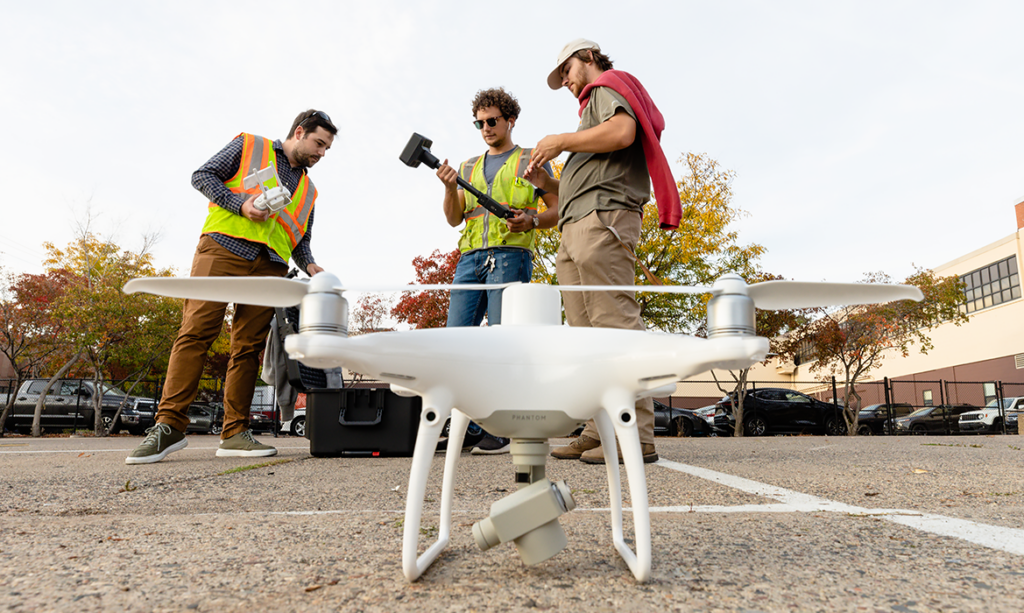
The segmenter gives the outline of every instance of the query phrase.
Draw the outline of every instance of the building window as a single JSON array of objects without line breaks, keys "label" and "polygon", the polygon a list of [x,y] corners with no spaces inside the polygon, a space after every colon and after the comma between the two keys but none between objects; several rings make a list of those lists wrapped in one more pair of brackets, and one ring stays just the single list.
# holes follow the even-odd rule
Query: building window
[{"label": "building window", "polygon": [[996,384],[993,382],[983,383],[984,401],[986,405],[997,398],[996,391]]},{"label": "building window", "polygon": [[933,401],[932,390],[923,390],[923,405],[927,407],[928,406],[933,406]]},{"label": "building window", "polygon": [[965,284],[966,302],[960,306],[961,312],[970,313],[1001,304],[1021,297],[1021,289],[1016,254],[985,267],[975,270],[960,277]]}]

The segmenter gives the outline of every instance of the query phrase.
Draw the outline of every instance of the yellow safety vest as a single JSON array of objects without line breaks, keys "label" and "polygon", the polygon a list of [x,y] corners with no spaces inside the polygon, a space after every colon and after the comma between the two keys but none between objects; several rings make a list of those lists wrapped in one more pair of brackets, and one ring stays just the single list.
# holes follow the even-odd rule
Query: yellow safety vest
[{"label": "yellow safety vest", "polygon": [[[516,209],[523,209],[532,214],[537,215],[539,197],[535,197],[535,186],[522,177],[529,162],[532,149],[522,149],[517,146],[515,151],[506,161],[495,176],[491,185],[485,181],[483,168],[485,155],[468,159],[460,165],[460,176],[476,188],[490,196],[503,205]],[[459,243],[459,249],[463,253],[479,249],[507,246],[526,248],[533,251],[535,242],[533,229],[521,233],[509,231],[505,221],[478,204],[477,198],[468,191],[464,191],[465,201],[464,218],[466,222]]]},{"label": "yellow safety vest", "polygon": [[[307,174],[303,173],[289,205],[280,211],[273,213],[266,222],[255,222],[239,214],[235,214],[212,202],[208,204],[208,215],[201,233],[219,233],[267,245],[287,263],[292,252],[305,233],[316,200],[317,192]],[[271,140],[242,132],[244,141],[241,161],[237,173],[223,184],[232,192],[238,194],[260,194],[260,188],[244,189],[243,179],[253,172],[272,164],[277,168],[276,153]]]}]

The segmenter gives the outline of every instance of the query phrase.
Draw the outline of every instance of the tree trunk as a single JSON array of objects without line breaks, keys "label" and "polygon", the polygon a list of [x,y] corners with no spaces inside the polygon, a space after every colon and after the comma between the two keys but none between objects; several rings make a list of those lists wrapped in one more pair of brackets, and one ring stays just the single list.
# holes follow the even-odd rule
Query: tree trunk
[{"label": "tree trunk", "polygon": [[84,356],[80,353],[74,356],[50,379],[40,395],[35,407],[32,424],[31,436],[36,437],[41,437],[41,415],[45,405],[45,400],[53,384],[66,374],[69,369]]},{"label": "tree trunk", "polygon": [[19,370],[15,370],[15,380],[14,385],[11,389],[4,407],[2,413],[0,413],[0,437],[4,436],[5,424],[13,408],[16,396],[16,392],[20,389],[23,379]]},{"label": "tree trunk", "polygon": [[102,418],[103,398],[103,384],[102,372],[98,365],[93,364],[93,396],[92,398],[94,410],[94,435],[98,437],[105,436],[109,433],[103,424]]}]

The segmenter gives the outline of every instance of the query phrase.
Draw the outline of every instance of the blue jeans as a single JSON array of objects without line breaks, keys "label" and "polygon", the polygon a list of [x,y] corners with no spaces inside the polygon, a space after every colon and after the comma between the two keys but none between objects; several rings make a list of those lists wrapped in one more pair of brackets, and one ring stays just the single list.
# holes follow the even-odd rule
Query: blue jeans
[{"label": "blue jeans", "polygon": [[[456,267],[453,284],[499,284],[518,281],[525,283],[530,282],[532,275],[532,253],[525,249],[505,247],[498,247],[474,251],[462,255]],[[483,291],[475,290],[452,290],[451,295],[447,327],[479,326],[486,312],[489,325],[498,325],[501,321],[501,289]]]}]

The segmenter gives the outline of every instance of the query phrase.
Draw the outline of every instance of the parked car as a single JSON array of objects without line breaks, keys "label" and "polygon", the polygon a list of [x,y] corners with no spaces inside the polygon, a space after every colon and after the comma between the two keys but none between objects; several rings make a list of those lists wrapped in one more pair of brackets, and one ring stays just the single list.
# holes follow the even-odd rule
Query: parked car
[{"label": "parked car", "polygon": [[959,429],[963,433],[1002,433],[1004,416],[1006,419],[1008,432],[1010,428],[1010,414],[1014,415],[1013,423],[1016,423],[1017,412],[1024,410],[1024,397],[1003,398],[1002,410],[999,405],[998,400],[994,399],[983,408],[976,411],[970,411],[960,414],[958,422]]},{"label": "parked car", "polygon": [[186,412],[190,422],[186,428],[186,432],[193,432],[211,434],[219,434],[223,431],[224,410],[223,405],[218,402],[204,403],[200,402],[191,404]]},{"label": "parked car", "polygon": [[1007,433],[1019,433],[1019,417],[1021,413],[1024,413],[1024,409],[1006,412],[1006,429]]},{"label": "parked car", "polygon": [[250,429],[256,432],[273,432],[277,423],[273,408],[269,408],[259,407],[261,408],[250,407],[249,424]]},{"label": "parked car", "polygon": [[896,420],[896,433],[929,434],[959,434],[959,417],[962,413],[978,409],[972,405],[962,404],[960,405],[945,405],[921,408],[907,416]]},{"label": "parked car", "polygon": [[[92,380],[62,379],[53,384],[46,395],[45,406],[40,416],[42,428],[52,430],[72,428],[91,428],[94,422],[93,385]],[[101,407],[101,420],[109,432],[116,433],[123,427],[133,430],[138,429],[138,425],[126,419],[126,411],[129,418],[137,399],[104,382],[102,390]],[[30,379],[23,382],[16,394],[13,407],[4,427],[24,431],[31,427],[36,404],[49,379]],[[114,416],[120,406],[123,416],[114,424]],[[8,396],[5,392],[2,401],[6,402]]]},{"label": "parked car", "polygon": [[294,414],[292,419],[283,423],[281,427],[281,432],[288,432],[295,436],[302,437],[306,437],[306,417],[305,415],[306,411],[305,407],[294,408]]},{"label": "parked car", "polygon": [[[747,392],[744,401],[744,413],[743,420],[744,434],[748,436],[759,436],[771,433],[809,433],[835,435],[846,434],[847,428],[840,408],[833,404],[820,401],[800,392],[782,388],[762,388]],[[732,414],[734,393],[717,402],[714,423],[716,429],[733,432],[735,421]]]},{"label": "parked car", "polygon": [[895,419],[910,415],[914,410],[911,404],[905,403],[895,403],[891,404],[872,404],[861,409],[858,414],[858,435],[870,435],[887,434],[892,432]]},{"label": "parked car", "polygon": [[687,409],[671,407],[658,401],[654,401],[654,435],[680,436],[685,437],[714,435],[712,425],[706,420],[709,416],[713,418],[715,410],[715,405],[698,409]]},{"label": "parked car", "polygon": [[145,430],[155,425],[156,401],[150,398],[137,398],[132,406],[123,408],[120,417],[120,422],[131,434],[138,435],[144,434]]}]

